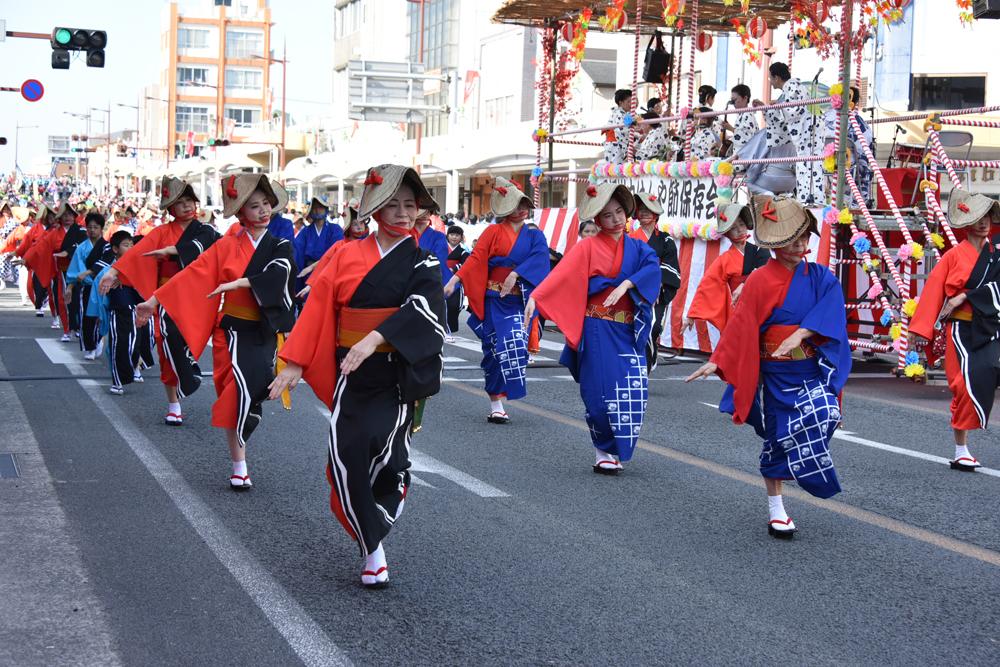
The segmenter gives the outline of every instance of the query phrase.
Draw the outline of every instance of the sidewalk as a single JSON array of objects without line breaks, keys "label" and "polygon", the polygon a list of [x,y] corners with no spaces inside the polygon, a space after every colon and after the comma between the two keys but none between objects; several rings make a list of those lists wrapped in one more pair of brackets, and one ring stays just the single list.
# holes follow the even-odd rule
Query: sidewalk
[{"label": "sidewalk", "polygon": [[[65,665],[120,665],[104,614],[91,585],[55,490],[55,483],[48,471],[22,405],[11,382],[0,380],[0,502],[0,665],[34,666]],[[6,335],[12,320],[25,318],[10,311],[20,308],[16,290],[0,291],[0,320]],[[0,361],[0,377],[7,377],[7,370]],[[36,344],[29,338],[24,338],[25,343]]]}]

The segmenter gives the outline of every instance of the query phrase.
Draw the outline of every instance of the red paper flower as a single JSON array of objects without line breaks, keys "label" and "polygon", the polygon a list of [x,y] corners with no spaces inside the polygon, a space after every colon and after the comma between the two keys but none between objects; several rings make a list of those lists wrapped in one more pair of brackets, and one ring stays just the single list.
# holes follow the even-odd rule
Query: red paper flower
[{"label": "red paper flower", "polygon": [[590,197],[596,197],[597,195],[597,190],[596,186],[592,185],[589,185],[586,190],[586,194]]},{"label": "red paper flower", "polygon": [[383,183],[383,179],[379,173],[375,169],[371,169],[368,174],[364,183],[365,186],[372,185],[380,185]]},{"label": "red paper flower", "polygon": [[170,191],[168,183],[162,186],[161,196],[164,198],[169,198],[170,194],[169,193]]},{"label": "red paper flower", "polygon": [[225,190],[226,194],[229,198],[235,199],[239,195],[235,186],[236,176],[232,174],[227,181]]},{"label": "red paper flower", "polygon": [[508,193],[508,189],[506,187],[502,186],[498,186],[493,189],[497,192],[503,197],[506,197]]},{"label": "red paper flower", "polygon": [[761,213],[763,219],[770,220],[776,222],[778,221],[776,213],[776,210],[773,206],[773,200],[768,200],[763,209]]},{"label": "red paper flower", "polygon": [[725,214],[720,212],[718,215],[719,219],[724,222],[728,222],[728,218]]},{"label": "red paper flower", "polygon": [[649,195],[648,200],[651,202],[656,202],[657,200],[657,199],[656,195]]},{"label": "red paper flower", "polygon": [[958,203],[957,207],[959,210],[965,213],[969,213],[970,209],[967,204],[963,203]]}]

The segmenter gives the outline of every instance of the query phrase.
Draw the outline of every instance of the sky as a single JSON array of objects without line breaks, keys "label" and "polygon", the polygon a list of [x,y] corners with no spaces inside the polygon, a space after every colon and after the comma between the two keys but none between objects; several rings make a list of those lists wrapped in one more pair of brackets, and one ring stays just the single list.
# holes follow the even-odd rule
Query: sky
[{"label": "sky", "polygon": [[[91,107],[107,108],[111,103],[111,132],[134,128],[136,110],[114,106],[116,102],[134,105],[143,87],[158,80],[161,59],[159,48],[162,12],[168,0],[4,0],[0,5],[0,19],[5,19],[7,31],[50,33],[55,26],[102,29],[108,33],[105,68],[88,68],[83,60],[74,59],[69,70],[51,69],[51,48],[46,40],[9,38],[0,43],[0,60],[3,64],[0,86],[19,88],[25,79],[38,79],[46,89],[42,100],[32,103],[25,101],[18,92],[0,92],[0,136],[8,138],[7,146],[0,146],[0,173],[8,173],[14,168],[15,134],[19,136],[18,163],[22,168],[47,155],[47,136],[83,133],[85,121],[62,112],[84,113]],[[333,0],[269,0],[274,23],[271,44],[280,59],[283,40],[287,44],[288,74],[287,92],[289,113],[293,116],[319,115],[331,97],[333,44],[332,31]],[[272,83],[276,101],[280,100],[281,66],[272,64]],[[106,132],[101,122],[92,121],[91,133],[95,135]]]}]

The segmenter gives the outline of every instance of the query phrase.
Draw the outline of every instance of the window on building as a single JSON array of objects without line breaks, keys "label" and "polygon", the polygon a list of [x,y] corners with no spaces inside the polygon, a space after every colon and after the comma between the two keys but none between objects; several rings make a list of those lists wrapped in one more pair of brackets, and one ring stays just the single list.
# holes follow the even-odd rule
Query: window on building
[{"label": "window on building", "polygon": [[957,76],[913,75],[911,79],[910,101],[909,110],[915,111],[953,109],[985,106],[986,76]]},{"label": "window on building", "polygon": [[248,128],[261,122],[261,110],[258,108],[233,108],[227,107],[225,110],[225,118],[235,121],[235,126],[239,128]]},{"label": "window on building", "polygon": [[226,30],[226,57],[231,58],[246,58],[265,55],[263,43],[263,32],[254,31]]},{"label": "window on building", "polygon": [[227,68],[225,74],[225,88],[227,92],[233,91],[237,92],[250,90],[255,91],[260,91],[263,86],[263,74],[262,70],[240,69],[235,69]]},{"label": "window on building", "polygon": [[198,133],[206,133],[209,129],[209,108],[205,106],[178,105],[176,108],[175,124],[177,132],[183,132],[192,131]]},{"label": "window on building", "polygon": [[208,68],[184,66],[177,67],[177,86],[207,84],[208,74]]},{"label": "window on building", "polygon": [[180,27],[178,30],[177,37],[177,45],[178,49],[193,49],[208,48],[209,30],[205,29]]},{"label": "window on building", "polygon": [[501,127],[516,122],[516,117],[514,113],[514,95],[510,95],[488,99],[484,102],[484,127],[489,128]]},{"label": "window on building", "polygon": [[[413,62],[422,60],[427,70],[437,70],[443,72],[456,69],[458,65],[458,28],[460,3],[456,0],[428,0],[422,3],[407,3],[409,30],[410,57]],[[444,112],[425,112],[424,136],[435,136],[448,132],[448,114]],[[440,91],[424,98],[425,104],[445,106],[449,104],[449,92],[446,85]],[[423,11],[423,53],[420,52],[421,42],[421,11]]]},{"label": "window on building", "polygon": [[364,20],[364,15],[365,9],[363,0],[350,0],[350,1],[336,8],[334,14],[334,35],[338,38],[355,33],[359,31]]}]

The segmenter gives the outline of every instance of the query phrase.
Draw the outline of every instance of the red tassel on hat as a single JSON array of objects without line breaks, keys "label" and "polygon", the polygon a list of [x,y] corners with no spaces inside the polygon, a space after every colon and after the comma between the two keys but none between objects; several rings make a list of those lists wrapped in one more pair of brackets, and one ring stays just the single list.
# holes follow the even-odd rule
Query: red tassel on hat
[{"label": "red tassel on hat", "polygon": [[657,200],[657,199],[656,195],[649,195],[648,200],[651,202],[656,202]]},{"label": "red tassel on hat", "polygon": [[761,214],[763,219],[770,220],[776,222],[778,221],[776,213],[776,210],[773,206],[773,200],[768,200],[764,207]]},{"label": "red tassel on hat", "polygon": [[961,211],[965,213],[969,213],[970,209],[967,204],[966,205],[964,202],[957,204],[957,208]]},{"label": "red tassel on hat", "polygon": [[378,173],[375,169],[370,169],[364,183],[365,186],[372,185],[380,185],[383,183],[383,179]]},{"label": "red tassel on hat", "polygon": [[235,199],[238,195],[235,185],[236,175],[231,175],[228,180],[226,187],[226,195],[231,198]]},{"label": "red tassel on hat", "polygon": [[589,185],[586,190],[586,194],[591,197],[596,197],[597,195],[597,190],[596,186],[592,185]]},{"label": "red tassel on hat", "polygon": [[505,187],[501,186],[497,186],[493,189],[501,195],[501,196],[506,197],[508,193],[508,189]]},{"label": "red tassel on hat", "polygon": [[728,218],[725,214],[720,212],[718,215],[719,219],[724,222],[728,222]]}]

